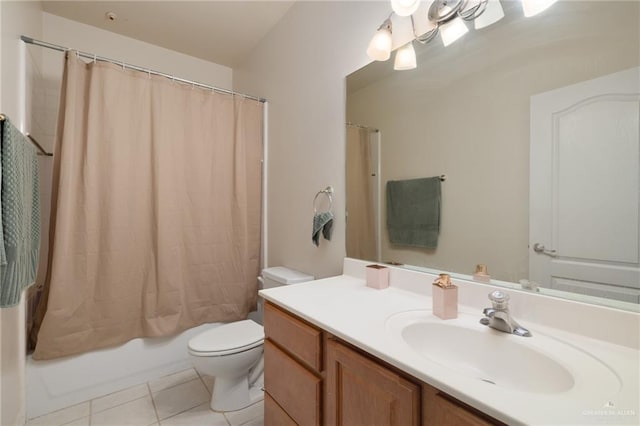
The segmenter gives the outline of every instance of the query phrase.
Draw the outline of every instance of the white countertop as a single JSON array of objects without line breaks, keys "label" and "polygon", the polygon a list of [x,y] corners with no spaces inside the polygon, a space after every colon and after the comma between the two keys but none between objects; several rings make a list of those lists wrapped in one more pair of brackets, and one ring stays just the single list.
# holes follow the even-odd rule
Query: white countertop
[{"label": "white countertop", "polygon": [[[387,319],[397,313],[415,310],[431,310],[431,296],[391,286],[383,291],[366,287],[364,279],[345,275],[260,291],[262,297],[409,374],[508,424],[640,424],[640,352],[635,348],[615,344],[521,320],[514,311],[514,317],[533,333],[533,337],[525,338],[504,333],[504,339],[534,339],[538,336],[547,336],[585,352],[609,367],[618,378],[621,385],[603,400],[602,392],[598,393],[598,386],[590,382],[589,371],[581,371],[579,363],[569,361],[567,367],[577,378],[574,388],[565,392],[549,394],[534,393],[502,388],[465,375],[443,366],[420,355],[401,343],[398,336],[389,330]],[[482,317],[481,308],[460,305],[460,313]],[[445,342],[432,342],[439,345]]]}]

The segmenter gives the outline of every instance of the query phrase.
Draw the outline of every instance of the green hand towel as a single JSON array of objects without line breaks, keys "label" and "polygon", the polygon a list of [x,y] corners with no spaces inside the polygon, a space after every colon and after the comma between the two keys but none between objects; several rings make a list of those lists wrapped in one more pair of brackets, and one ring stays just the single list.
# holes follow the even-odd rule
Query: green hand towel
[{"label": "green hand towel", "polygon": [[38,176],[38,163],[36,149],[24,135],[6,117],[2,122],[2,131],[0,156],[1,172],[1,185],[0,198],[2,211],[0,229],[0,308],[15,306],[19,303],[23,290],[35,281],[38,265],[40,241],[40,214]]},{"label": "green hand towel", "polygon": [[387,225],[390,242],[394,244],[417,247],[430,248],[436,248],[439,232],[440,224],[441,182],[439,177],[425,178],[387,182]]},{"label": "green hand towel", "polygon": [[322,234],[326,240],[331,240],[333,225],[334,215],[329,211],[323,212],[314,214],[313,220],[312,241],[314,245],[319,246],[319,241],[320,233],[322,230]]}]

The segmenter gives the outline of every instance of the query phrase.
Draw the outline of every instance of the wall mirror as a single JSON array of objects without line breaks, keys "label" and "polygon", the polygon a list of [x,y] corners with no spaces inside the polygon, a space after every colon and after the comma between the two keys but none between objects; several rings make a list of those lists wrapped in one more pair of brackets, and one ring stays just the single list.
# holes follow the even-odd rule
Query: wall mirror
[{"label": "wall mirror", "polygon": [[[487,265],[491,283],[637,311],[640,305],[640,221],[639,217],[640,177],[639,119],[640,111],[640,3],[629,1],[560,1],[539,15],[526,19],[517,1],[502,1],[506,17],[488,28],[473,30],[446,48],[438,38],[424,45],[414,41],[418,68],[406,71],[393,71],[393,60],[372,63],[347,77],[347,164],[347,257],[402,264],[408,267],[471,277],[478,263]],[[447,175],[441,186],[440,230],[436,249],[390,244],[386,227],[386,185],[388,181]]]}]

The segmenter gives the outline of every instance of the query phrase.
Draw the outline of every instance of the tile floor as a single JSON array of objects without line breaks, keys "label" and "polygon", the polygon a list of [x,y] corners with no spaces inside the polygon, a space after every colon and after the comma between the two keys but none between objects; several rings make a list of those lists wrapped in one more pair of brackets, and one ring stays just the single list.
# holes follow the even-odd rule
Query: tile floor
[{"label": "tile floor", "polygon": [[193,368],[143,384],[75,405],[28,421],[26,426],[123,426],[127,425],[136,426],[179,426],[263,426],[263,401],[239,411],[222,413],[211,411],[209,405],[213,378],[199,375]]}]

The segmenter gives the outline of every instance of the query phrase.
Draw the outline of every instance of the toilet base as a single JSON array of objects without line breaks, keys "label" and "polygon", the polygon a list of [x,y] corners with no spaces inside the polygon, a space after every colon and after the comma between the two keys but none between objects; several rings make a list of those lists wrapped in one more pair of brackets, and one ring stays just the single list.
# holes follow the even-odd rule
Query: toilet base
[{"label": "toilet base", "polygon": [[211,409],[215,411],[222,412],[235,411],[240,410],[264,399],[264,394],[262,381],[258,380],[254,386],[249,387],[247,378],[240,380],[228,380],[224,378],[216,378],[213,389],[212,397],[210,405]]}]

